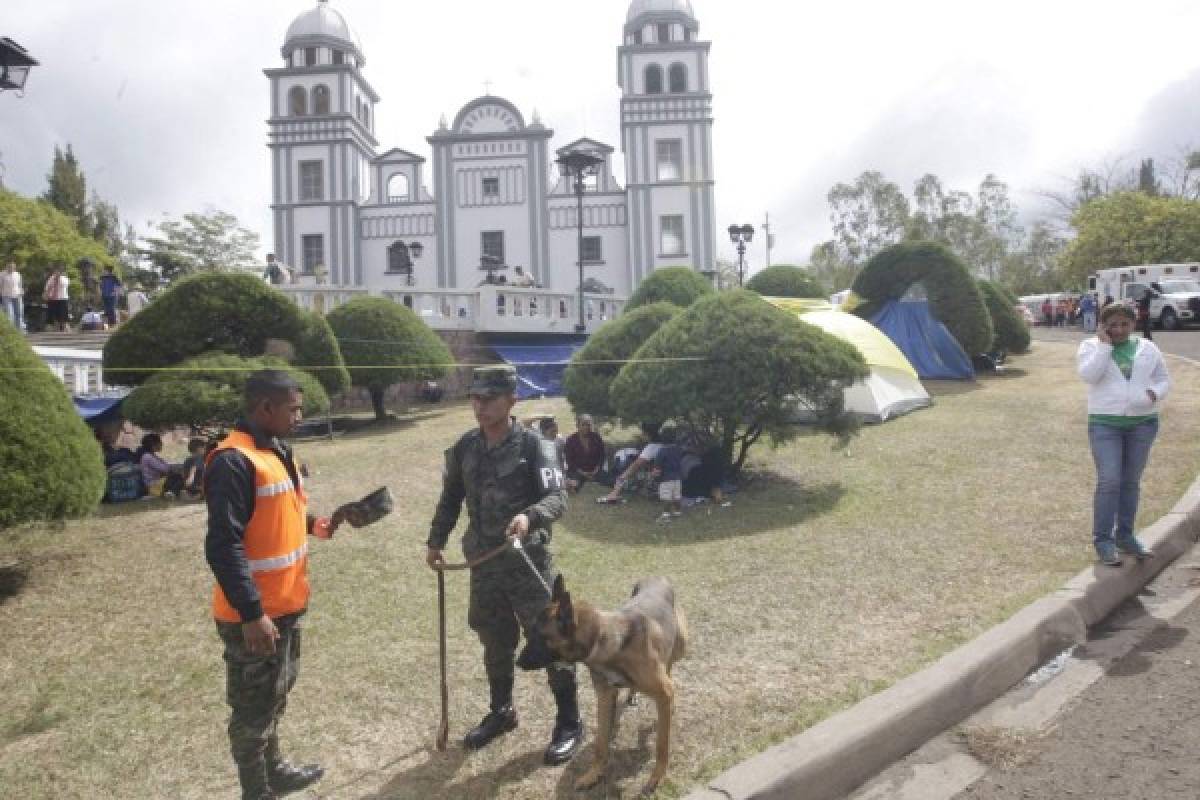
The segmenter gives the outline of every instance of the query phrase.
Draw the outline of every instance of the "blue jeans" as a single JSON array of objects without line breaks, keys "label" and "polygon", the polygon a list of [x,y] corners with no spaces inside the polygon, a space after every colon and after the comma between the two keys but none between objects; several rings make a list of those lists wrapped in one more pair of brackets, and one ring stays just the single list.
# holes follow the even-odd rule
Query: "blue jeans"
[{"label": "blue jeans", "polygon": [[1095,332],[1097,328],[1097,315],[1095,311],[1085,311],[1083,314],[1083,326],[1085,332]]},{"label": "blue jeans", "polygon": [[1139,483],[1159,427],[1158,419],[1152,419],[1131,428],[1119,428],[1090,422],[1088,426],[1089,441],[1097,473],[1097,481],[1094,497],[1093,539],[1097,550],[1132,541],[1139,498]]},{"label": "blue jeans", "polygon": [[19,331],[23,331],[23,300],[19,298],[3,298],[2,300],[5,313],[14,326]]}]

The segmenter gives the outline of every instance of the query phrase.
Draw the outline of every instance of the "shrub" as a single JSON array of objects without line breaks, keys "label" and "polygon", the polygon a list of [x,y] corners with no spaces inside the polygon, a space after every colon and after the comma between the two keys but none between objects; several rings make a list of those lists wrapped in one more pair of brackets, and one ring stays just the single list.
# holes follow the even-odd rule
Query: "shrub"
[{"label": "shrub", "polygon": [[351,371],[352,384],[369,390],[377,420],[387,418],[383,401],[386,388],[398,383],[438,378],[446,374],[448,364],[453,364],[453,357],[445,343],[410,309],[401,304],[379,297],[361,297],[339,307],[329,314],[327,319],[339,342],[339,346]]},{"label": "shrub", "polygon": [[688,307],[699,298],[714,293],[711,282],[689,267],[669,267],[656,270],[641,282],[625,306],[625,312],[650,304],[665,301],[682,308]]},{"label": "shrub", "polygon": [[931,314],[943,323],[969,355],[985,353],[991,349],[994,334],[981,291],[960,259],[944,246],[935,242],[920,241],[901,243],[888,248],[873,256],[854,281],[853,290],[866,302],[853,310],[856,315],[870,319],[886,301],[901,299],[914,283],[922,283],[929,300]]},{"label": "shrub", "polygon": [[[305,342],[307,336],[313,336],[313,327],[299,307],[283,294],[249,273],[209,273],[192,275],[182,280],[119,328],[106,343],[104,349],[104,367],[108,381],[134,386],[144,383],[154,375],[155,369],[174,366],[191,357],[217,351],[248,358],[263,356],[269,339],[289,342],[296,353],[317,345]],[[319,354],[322,360],[329,358],[329,354]]]},{"label": "shrub", "polygon": [[6,319],[0,318],[0,442],[0,529],[28,521],[80,516],[91,512],[103,496],[106,480],[101,449],[92,432],[78,414],[63,384],[34,353],[25,340]]},{"label": "shrub", "polygon": [[584,347],[577,351],[565,371],[563,382],[564,393],[576,413],[588,413],[603,417],[614,416],[609,394],[611,384],[623,365],[662,325],[680,313],[680,308],[672,303],[658,302],[636,308],[605,324],[590,337]]},{"label": "shrub", "polygon": [[843,390],[869,373],[864,359],[854,346],[798,319],[745,290],[735,290],[703,298],[664,325],[635,353],[635,360],[623,367],[611,387],[612,402],[622,420],[652,422],[673,420],[703,441],[719,446],[727,468],[740,470],[749,450],[764,434],[775,443],[797,436],[797,429],[788,423],[791,403],[797,398],[813,411],[825,431],[844,431]]},{"label": "shrub", "polygon": [[994,335],[994,348],[1016,353],[1023,353],[1029,349],[1031,338],[1028,326],[1015,309],[1016,302],[1010,302],[1005,291],[992,282],[981,280],[978,283],[991,319]]},{"label": "shrub", "polygon": [[771,266],[754,275],[746,284],[746,288],[761,295],[775,297],[818,298],[828,298],[828,293],[820,282],[806,270],[795,266],[782,264]]},{"label": "shrub", "polygon": [[300,338],[295,346],[293,364],[315,376],[328,395],[333,396],[341,393],[351,386],[351,379],[342,353],[332,329],[325,318],[320,313],[299,309],[304,328]]},{"label": "shrub", "polygon": [[138,426],[152,431],[184,426],[210,431],[231,427],[243,411],[242,395],[246,381],[253,372],[266,368],[285,369],[297,380],[304,392],[303,412],[307,417],[325,413],[331,408],[328,395],[315,377],[276,358],[268,357],[253,359],[217,352],[189,359],[170,371],[156,374],[128,395],[122,403],[123,414]]}]

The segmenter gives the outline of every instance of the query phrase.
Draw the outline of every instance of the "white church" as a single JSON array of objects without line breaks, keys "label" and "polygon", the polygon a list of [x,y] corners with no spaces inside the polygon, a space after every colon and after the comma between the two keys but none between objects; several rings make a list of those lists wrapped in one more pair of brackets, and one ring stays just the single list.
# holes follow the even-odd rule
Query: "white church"
[{"label": "white church", "polygon": [[[381,295],[413,307],[434,329],[485,332],[570,333],[581,320],[587,332],[618,313],[625,298],[654,269],[687,265],[705,274],[716,270],[711,96],[708,69],[709,42],[698,39],[699,26],[689,0],[632,0],[617,53],[624,176],[613,175],[611,146],[585,137],[549,151],[555,132],[499,96],[486,95],[472,100],[428,137],[432,160],[405,148],[382,149],[376,134],[376,107],[382,98],[367,80],[365,52],[348,22],[325,0],[290,24],[282,50],[284,66],[265,70],[271,86],[272,207],[276,256],[295,272],[285,289],[304,307],[326,311],[361,294]],[[599,161],[583,192],[583,310],[580,306],[578,204],[574,178],[561,175],[556,160],[568,151],[586,151]]]}]

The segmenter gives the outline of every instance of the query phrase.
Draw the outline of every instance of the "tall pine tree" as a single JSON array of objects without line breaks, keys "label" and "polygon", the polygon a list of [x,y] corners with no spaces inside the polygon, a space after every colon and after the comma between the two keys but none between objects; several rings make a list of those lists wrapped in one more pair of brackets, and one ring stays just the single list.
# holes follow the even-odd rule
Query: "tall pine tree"
[{"label": "tall pine tree", "polygon": [[48,188],[42,199],[72,219],[81,233],[90,237],[94,231],[90,217],[85,177],[80,168],[69,143],[65,153],[56,145],[52,169],[48,176]]}]

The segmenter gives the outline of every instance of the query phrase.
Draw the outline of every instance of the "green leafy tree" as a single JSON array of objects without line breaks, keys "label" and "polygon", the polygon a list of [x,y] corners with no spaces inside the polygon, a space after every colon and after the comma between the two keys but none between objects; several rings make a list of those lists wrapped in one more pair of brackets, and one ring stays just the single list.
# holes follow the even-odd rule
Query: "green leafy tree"
[{"label": "green leafy tree", "polygon": [[241,226],[235,215],[220,211],[214,211],[207,213],[188,213],[178,220],[168,218],[155,225],[158,235],[144,237],[141,250],[142,256],[150,262],[165,282],[170,283],[181,277],[204,271],[237,271],[258,270],[256,251],[259,245],[259,234]]},{"label": "green leafy tree", "polygon": [[454,360],[447,346],[412,310],[401,304],[379,297],[360,297],[335,309],[326,317],[351,371],[352,384],[369,390],[377,420],[387,419],[384,397],[386,389],[394,384],[442,377]]},{"label": "green leafy tree", "polygon": [[792,265],[777,264],[769,267],[755,274],[747,283],[745,288],[765,296],[805,298],[824,298],[828,296],[826,289],[808,270]]},{"label": "green leafy tree", "polygon": [[981,279],[978,283],[988,311],[994,332],[994,341],[993,348],[1015,353],[1024,353],[1029,349],[1031,338],[1028,327],[1023,318],[1016,312],[1017,299],[1006,290],[994,283]]},{"label": "green leafy tree", "polygon": [[626,361],[664,324],[681,312],[680,306],[667,302],[656,302],[628,311],[602,326],[590,337],[584,347],[577,351],[565,371],[563,382],[564,393],[576,413],[588,413],[603,417],[615,416],[610,397],[611,384]]},{"label": "green leafy tree", "polygon": [[906,242],[886,249],[875,256],[859,274],[854,283],[854,291],[867,302],[853,311],[867,320],[887,301],[901,299],[913,284],[920,283],[927,294],[932,315],[941,321],[969,355],[981,354],[991,350],[994,334],[981,291],[961,260],[945,246],[935,242]]},{"label": "green leafy tree", "polygon": [[[105,344],[103,362],[107,380],[134,387],[149,380],[157,369],[175,366],[197,355],[217,351],[249,358],[265,355],[270,341],[286,342],[296,351],[307,353],[311,322],[290,299],[254,276],[242,273],[202,273],[180,281],[137,315],[118,328]],[[333,385],[349,382],[343,366],[340,376],[336,374],[340,360],[330,361],[331,352],[312,357],[329,363],[310,365],[313,375],[320,378],[327,370],[318,368],[335,367],[324,379]]]},{"label": "green leafy tree", "polygon": [[649,304],[666,301],[682,308],[689,306],[698,299],[714,292],[712,285],[705,277],[689,267],[680,266],[658,269],[641,282],[625,306],[626,312]]},{"label": "green leafy tree", "polygon": [[28,521],[80,516],[93,511],[104,493],[106,478],[100,446],[87,425],[82,421],[62,383],[34,353],[25,340],[6,319],[0,318],[0,405],[4,410],[0,420],[0,529]]},{"label": "green leafy tree", "polygon": [[303,415],[313,416],[329,412],[330,400],[319,382],[311,375],[274,357],[248,358],[222,353],[210,353],[187,360],[168,371],[158,373],[130,393],[121,404],[124,415],[135,424],[148,430],[162,430],[185,426],[212,434],[232,426],[242,413],[244,387],[250,374],[265,368],[282,369],[292,374],[302,388],[304,397]]},{"label": "green leafy tree", "polygon": [[810,258],[810,264],[808,268],[820,282],[836,291],[842,290],[851,286],[859,270],[859,265],[846,260],[841,255],[835,242],[828,241],[814,246]]},{"label": "green leafy tree", "polygon": [[118,210],[116,206],[103,200],[93,192],[90,203],[90,219],[92,226],[90,234],[94,239],[102,244],[110,256],[115,259],[120,259],[125,247]]},{"label": "green leafy tree", "polygon": [[765,435],[776,444],[799,434],[788,421],[796,399],[814,412],[822,429],[844,433],[843,390],[868,374],[868,367],[856,347],[801,321],[746,290],[732,290],[701,299],[662,326],[636,353],[634,360],[623,367],[611,387],[612,402],[622,420],[645,422],[673,421],[701,439],[718,447],[730,472],[740,471],[751,448]]},{"label": "green leafy tree", "polygon": [[827,196],[831,211],[835,244],[840,255],[845,261],[858,265],[863,264],[882,249],[903,239],[909,218],[910,206],[908,199],[898,185],[888,180],[878,171],[863,172],[852,184],[839,183],[830,190]]},{"label": "green leafy tree", "polygon": [[350,377],[342,353],[332,329],[324,316],[316,312],[299,309],[304,327],[300,337],[294,348],[292,363],[316,376],[323,387],[330,396],[335,396],[351,387]]},{"label": "green leafy tree", "polygon": [[65,153],[56,145],[51,171],[47,176],[48,188],[41,198],[71,219],[79,232],[88,236],[92,235],[93,226],[89,212],[86,179],[73,152],[72,147],[68,144]]},{"label": "green leafy tree", "polygon": [[1174,197],[1154,197],[1141,192],[1120,192],[1091,202],[1079,210],[1071,220],[1077,235],[1067,246],[1061,260],[1063,277],[1067,285],[1084,286],[1088,275],[1101,268],[1144,264],[1185,262],[1195,260],[1200,250],[1200,201]]},{"label": "green leafy tree", "polygon": [[1061,255],[1068,242],[1043,220],[1033,226],[1028,238],[1020,249],[1008,255],[1002,265],[997,284],[1010,289],[1015,295],[1041,294],[1059,290],[1065,285],[1059,270]]}]

